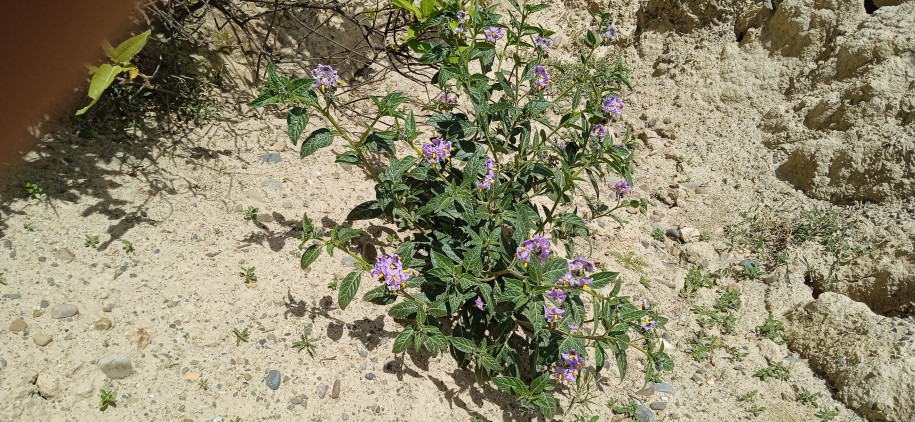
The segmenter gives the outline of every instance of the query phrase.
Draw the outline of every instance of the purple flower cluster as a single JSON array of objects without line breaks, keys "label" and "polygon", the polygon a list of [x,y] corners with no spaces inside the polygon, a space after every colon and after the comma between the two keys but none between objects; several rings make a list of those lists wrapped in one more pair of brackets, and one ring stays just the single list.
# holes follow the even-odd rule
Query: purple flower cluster
[{"label": "purple flower cluster", "polygon": [[608,24],[604,33],[601,34],[601,38],[604,43],[612,43],[616,41],[619,37],[619,33],[616,27],[612,24]]},{"label": "purple flower cluster", "polygon": [[442,93],[439,98],[439,103],[442,105],[446,105],[451,106],[456,105],[458,101],[458,97],[457,94],[450,95],[447,93]]},{"label": "purple flower cluster", "polygon": [[564,309],[556,307],[552,307],[545,304],[544,307],[544,316],[551,326],[556,323],[562,320],[565,312]]},{"label": "purple flower cluster", "polygon": [[409,277],[403,267],[400,259],[398,255],[382,255],[376,261],[374,267],[370,273],[373,278],[381,279],[387,286],[389,290],[395,293],[404,287]]},{"label": "purple flower cluster", "polygon": [[567,286],[580,287],[585,290],[587,290],[589,285],[594,279],[588,276],[588,273],[594,272],[596,268],[591,262],[581,257],[578,257],[573,260],[569,261],[569,272],[557,281],[557,284]]},{"label": "purple flower cluster", "polygon": [[603,111],[608,114],[612,117],[616,118],[620,116],[622,112],[622,108],[625,106],[621,98],[615,95],[610,95],[602,100],[601,105]]},{"label": "purple flower cluster", "polygon": [[506,36],[506,30],[502,28],[496,27],[487,27],[484,31],[484,33],[488,42],[495,43],[502,39]]},{"label": "purple flower cluster", "polygon": [[548,38],[544,38],[543,36],[538,36],[534,41],[534,46],[542,52],[547,56],[549,56],[551,51],[556,48],[555,44],[552,40]]},{"label": "purple flower cluster", "polygon": [[647,298],[646,300],[644,297],[641,301],[636,304],[636,307],[641,310],[646,310],[650,309],[650,303]]},{"label": "purple flower cluster", "polygon": [[478,295],[475,301],[475,307],[476,307],[480,310],[484,310],[485,306],[485,301],[484,303],[483,299],[479,296]]},{"label": "purple flower cluster", "polygon": [[443,160],[451,161],[450,160],[451,151],[453,151],[452,143],[441,138],[437,137],[431,139],[431,144],[424,144],[422,148],[425,157],[428,163],[434,167],[435,165]]},{"label": "purple flower cluster", "polygon": [[545,295],[551,300],[558,304],[562,304],[566,299],[567,295],[564,290],[558,289],[552,289]]},{"label": "purple flower cluster", "polygon": [[656,322],[652,320],[649,316],[645,315],[647,316],[642,317],[641,322],[642,328],[646,331],[652,331],[657,328],[655,327],[657,326]]},{"label": "purple flower cluster", "polygon": [[562,353],[561,356],[563,360],[562,364],[557,364],[555,371],[555,378],[557,382],[569,385],[573,382],[575,382],[584,364],[584,361],[580,354],[574,348],[567,353]]},{"label": "purple flower cluster", "polygon": [[614,184],[614,190],[618,198],[621,198],[630,194],[632,189],[626,180],[620,180]]},{"label": "purple flower cluster", "polygon": [[538,259],[542,263],[548,259],[550,255],[550,240],[537,234],[524,241],[518,247],[516,251],[516,257],[523,262],[526,268],[532,255]]},{"label": "purple flower cluster", "polygon": [[319,87],[323,92],[328,88],[336,88],[342,81],[333,67],[329,65],[319,64],[317,68],[312,71],[312,76],[316,79],[314,87]]},{"label": "purple flower cluster", "polygon": [[495,171],[497,171],[497,167],[495,161],[487,158],[486,165],[488,172],[484,177],[483,181],[476,184],[476,185],[480,191],[486,190],[490,189],[495,180]]},{"label": "purple flower cluster", "polygon": [[551,81],[550,75],[548,73],[544,65],[539,65],[534,68],[535,84],[538,90],[543,90],[541,89],[546,88]]},{"label": "purple flower cluster", "polygon": [[581,324],[569,323],[568,326],[571,332],[576,332],[581,333],[582,331]]},{"label": "purple flower cluster", "polygon": [[594,127],[593,125],[590,135],[596,137],[601,141],[609,134],[608,130],[601,124],[596,124]]}]

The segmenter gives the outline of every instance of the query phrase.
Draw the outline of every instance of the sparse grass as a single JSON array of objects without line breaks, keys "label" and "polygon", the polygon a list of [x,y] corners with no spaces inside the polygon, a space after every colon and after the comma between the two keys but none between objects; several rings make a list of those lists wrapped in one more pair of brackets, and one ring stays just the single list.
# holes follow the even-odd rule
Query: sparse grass
[{"label": "sparse grass", "polygon": [[779,266],[787,264],[789,258],[788,253],[789,252],[783,251],[779,252],[777,252],[773,254],[773,259],[775,263],[776,266]]},{"label": "sparse grass", "polygon": [[249,332],[248,328],[243,328],[245,329],[240,330],[236,328],[232,330],[236,337],[236,346],[239,346],[241,342],[248,342],[249,340]]},{"label": "sparse grass", "polygon": [[599,393],[596,389],[596,381],[592,372],[590,371],[584,371],[578,379],[572,390],[572,399],[566,411],[571,414],[572,409],[577,405],[583,405],[587,408],[594,404],[594,400],[597,398]]},{"label": "sparse grass", "polygon": [[809,404],[816,408],[820,407],[817,401],[821,396],[820,392],[815,393],[808,390],[802,387],[802,391],[798,393],[796,399],[803,404]]},{"label": "sparse grass", "polygon": [[257,219],[257,215],[260,209],[252,206],[250,206],[245,210],[244,215],[244,220],[255,220]]},{"label": "sparse grass", "polygon": [[110,346],[110,344],[109,339],[105,339],[102,344],[102,346],[106,348]]},{"label": "sparse grass", "polygon": [[647,289],[651,289],[651,280],[643,276],[640,276],[639,281],[639,283],[645,287]]},{"label": "sparse grass", "polygon": [[784,344],[787,342],[782,338],[781,331],[783,324],[784,323],[769,316],[763,325],[757,327],[757,332],[759,336],[770,339],[777,344]]},{"label": "sparse grass", "polygon": [[751,391],[746,393],[738,398],[739,401],[744,402],[750,402],[752,403],[756,401],[756,397],[758,393],[758,390],[753,390]]},{"label": "sparse grass", "polygon": [[764,412],[767,408],[758,404],[753,404],[748,410],[749,412],[753,414],[754,417],[757,417]]},{"label": "sparse grass", "polygon": [[741,306],[740,296],[742,296],[738,290],[734,290],[728,289],[714,305],[714,309],[719,312],[728,312],[732,310],[739,310]]},{"label": "sparse grass", "polygon": [[610,253],[625,267],[631,270],[641,273],[644,268],[647,264],[645,260],[639,257],[635,256],[635,252],[630,251],[625,254],[617,252]]},{"label": "sparse grass", "polygon": [[198,389],[205,391],[207,391],[209,387],[208,384],[208,380],[204,378],[200,378],[202,379],[199,379],[197,385],[198,385]]},{"label": "sparse grass", "polygon": [[818,410],[815,414],[822,422],[827,422],[831,421],[838,416],[838,412],[833,411],[823,407]]},{"label": "sparse grass", "polygon": [[121,240],[122,244],[123,244],[123,248],[126,253],[130,253],[134,251],[134,248],[133,243],[127,240]]},{"label": "sparse grass", "polygon": [[32,199],[44,199],[46,196],[46,194],[43,187],[33,182],[26,182],[25,187],[28,197]]},{"label": "sparse grass", "polygon": [[339,285],[339,280],[337,276],[335,275],[334,274],[332,281],[328,283],[328,288],[332,290],[337,290],[337,289]]},{"label": "sparse grass", "polygon": [[711,235],[707,232],[706,231],[702,231],[700,234],[700,236],[699,240],[702,241],[708,241],[711,239]]},{"label": "sparse grass", "polygon": [[611,398],[606,404],[607,407],[610,408],[613,413],[618,414],[625,415],[629,417],[633,417],[635,413],[638,403],[631,399],[632,398],[626,400],[628,401],[624,404],[620,404],[621,399]]},{"label": "sparse grass", "polygon": [[23,224],[23,228],[28,231],[32,233],[35,229],[34,223],[30,222],[26,222]]},{"label": "sparse grass", "polygon": [[690,269],[686,277],[683,288],[679,294],[680,297],[687,298],[694,296],[697,291],[701,288],[709,288],[714,286],[713,280],[696,267],[695,269]]},{"label": "sparse grass", "polygon": [[96,247],[99,243],[100,239],[100,235],[89,236],[91,235],[86,235],[85,238],[84,246],[87,247]]},{"label": "sparse grass", "polygon": [[318,338],[314,338],[310,337],[309,329],[305,328],[301,336],[301,339],[292,343],[292,346],[298,349],[299,351],[306,350],[311,357],[314,358],[316,352],[316,348],[318,340]]},{"label": "sparse grass", "polygon": [[100,396],[99,409],[104,410],[110,406],[116,406],[117,397],[116,393],[112,391],[108,391],[104,389],[100,389]]},{"label": "sparse grass", "polygon": [[753,390],[739,397],[738,400],[742,402],[751,403],[751,407],[746,410],[751,413],[752,413],[754,417],[758,417],[761,413],[767,409],[767,408],[756,403],[758,390]]},{"label": "sparse grass", "polygon": [[690,347],[686,352],[697,361],[702,361],[708,358],[712,352],[716,349],[723,347],[723,345],[719,336],[709,335],[701,331],[692,338],[688,339]]},{"label": "sparse grass", "polygon": [[651,233],[651,237],[655,240],[659,242],[664,242],[666,238],[665,231],[659,228],[655,228]]},{"label": "sparse grass", "polygon": [[242,271],[237,274],[243,279],[245,284],[256,282],[258,279],[255,273],[255,267],[251,267],[247,268],[242,267]]},{"label": "sparse grass", "polygon": [[759,377],[762,381],[766,381],[769,378],[773,378],[778,379],[784,381],[788,381],[790,378],[790,373],[787,367],[786,368],[782,362],[777,362],[759,370],[754,374],[754,377]]},{"label": "sparse grass", "polygon": [[749,355],[749,352],[744,352],[740,351],[737,347],[726,346],[725,349],[731,356],[734,360],[738,362],[742,362],[745,357]]},{"label": "sparse grass", "polygon": [[741,269],[736,272],[735,276],[740,279],[745,280],[751,280],[756,279],[765,274],[765,272],[760,266],[756,265],[741,265]]}]

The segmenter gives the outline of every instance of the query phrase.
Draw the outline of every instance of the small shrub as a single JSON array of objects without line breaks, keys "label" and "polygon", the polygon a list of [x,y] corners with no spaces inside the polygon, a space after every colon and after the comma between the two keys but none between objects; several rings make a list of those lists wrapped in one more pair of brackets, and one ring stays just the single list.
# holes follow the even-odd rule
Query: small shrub
[{"label": "small shrub", "polygon": [[757,327],[757,332],[759,336],[770,339],[777,344],[785,344],[786,340],[781,335],[781,330],[784,323],[769,316],[763,325]]},{"label": "small shrub", "polygon": [[130,253],[134,251],[134,248],[133,243],[127,240],[121,240],[122,244],[123,244],[123,248],[126,253]]},{"label": "small shrub", "polygon": [[252,206],[249,206],[244,212],[244,220],[255,220],[257,219],[257,215],[260,209]]},{"label": "small shrub", "polygon": [[38,185],[37,183],[31,182],[26,182],[25,187],[28,197],[32,199],[42,199],[46,197],[46,194],[42,186]]},{"label": "small shrub", "polygon": [[251,267],[247,268],[242,267],[242,271],[237,274],[243,279],[245,284],[249,284],[257,281],[258,279],[255,273],[255,267]]},{"label": "small shrub", "polygon": [[788,381],[790,378],[790,373],[787,367],[786,368],[782,362],[778,362],[765,368],[758,370],[754,375],[754,377],[757,377],[764,381],[771,377],[777,379],[784,381]]},{"label": "small shrub", "polygon": [[817,402],[821,395],[819,392],[814,393],[810,391],[805,388],[801,388],[803,389],[797,394],[797,400],[803,404],[809,404],[818,409],[819,405]]},{"label": "small shrub", "polygon": [[838,416],[838,412],[823,407],[818,410],[814,415],[819,418],[823,422],[829,422]]},{"label": "small shrub", "polygon": [[30,222],[26,222],[23,224],[23,228],[28,231],[32,233],[35,229],[34,223]]},{"label": "small shrub", "polygon": [[653,239],[659,242],[664,242],[666,239],[665,231],[659,228],[655,228],[652,232],[651,235]]},{"label": "small shrub", "polygon": [[693,297],[699,288],[709,288],[714,286],[713,281],[699,269],[690,269],[685,280],[683,289],[680,291],[679,296],[685,298]]},{"label": "small shrub", "polygon": [[86,235],[85,237],[84,246],[93,248],[97,246],[99,244],[100,240],[100,236],[99,235],[89,236],[91,235]]}]

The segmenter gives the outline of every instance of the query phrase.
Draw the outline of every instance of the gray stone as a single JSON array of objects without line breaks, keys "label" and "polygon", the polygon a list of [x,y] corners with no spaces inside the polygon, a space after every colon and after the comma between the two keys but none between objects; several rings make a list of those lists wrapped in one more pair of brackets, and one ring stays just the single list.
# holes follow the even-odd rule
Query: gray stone
[{"label": "gray stone", "polygon": [[654,385],[650,385],[635,393],[635,395],[644,397],[648,397],[654,394],[655,390]]},{"label": "gray stone", "polygon": [[365,378],[368,380],[372,380],[376,377],[375,376],[374,374],[370,372],[365,375]]},{"label": "gray stone", "polygon": [[75,254],[67,248],[61,248],[55,252],[56,259],[67,262],[73,261],[75,258]]},{"label": "gray stone", "polygon": [[758,267],[758,264],[753,260],[749,259],[745,259],[739,262],[740,265],[746,268],[754,268]]},{"label": "gray stone", "polygon": [[43,347],[50,343],[53,339],[53,336],[52,336],[48,334],[35,334],[33,337],[33,341],[34,341],[36,345]]},{"label": "gray stone", "polygon": [[282,161],[280,154],[276,153],[267,153],[269,154],[264,154],[259,157],[262,162],[267,163],[278,163]]},{"label": "gray stone", "polygon": [[271,369],[265,377],[265,381],[268,387],[273,390],[277,390],[280,387],[282,379],[281,373],[279,370]]},{"label": "gray stone", "polygon": [[12,244],[11,240],[4,238],[1,240],[0,241],[0,245],[2,245],[2,248],[5,249],[12,249]]},{"label": "gray stone", "polygon": [[43,309],[47,308],[49,305],[49,301],[45,300],[41,300],[40,303],[40,308]]},{"label": "gray stone", "polygon": [[272,188],[278,190],[282,190],[283,186],[282,182],[273,179],[269,179],[262,182],[262,186]]},{"label": "gray stone", "polygon": [[649,405],[650,409],[655,410],[663,410],[667,407],[667,403],[662,401],[657,401],[659,402],[654,402]]},{"label": "gray stone", "polygon": [[654,386],[656,392],[667,393],[673,395],[674,395],[676,391],[674,387],[667,383],[655,383]]},{"label": "gray stone", "polygon": [[133,370],[130,358],[124,354],[116,352],[108,352],[99,359],[97,365],[102,372],[110,379],[121,379],[130,375]]},{"label": "gray stone", "polygon": [[680,230],[676,228],[671,228],[666,230],[665,235],[666,233],[666,236],[678,241],[683,241]]},{"label": "gray stone", "polygon": [[356,349],[360,356],[364,358],[367,357],[368,353],[368,352],[362,344],[358,344],[357,342]]},{"label": "gray stone", "polygon": [[330,396],[331,398],[335,399],[339,398],[340,395],[341,383],[339,379],[338,379],[334,381],[332,389]]},{"label": "gray stone", "polygon": [[72,304],[59,304],[51,307],[51,314],[52,318],[57,319],[68,318],[74,316],[79,313],[77,306]]},{"label": "gray stone", "polygon": [[13,300],[21,298],[21,295],[17,293],[12,293],[14,294],[4,294],[2,297],[6,299]]},{"label": "gray stone", "polygon": [[654,422],[656,417],[652,411],[647,407],[643,405],[639,405],[636,409],[634,415],[635,420],[642,422]]},{"label": "gray stone", "polygon": [[17,319],[11,323],[9,327],[9,331],[14,332],[16,333],[25,331],[27,329],[28,325],[23,319]]},{"label": "gray stone", "polygon": [[329,387],[326,383],[319,383],[316,388],[316,391],[319,399],[323,399],[325,396]]}]

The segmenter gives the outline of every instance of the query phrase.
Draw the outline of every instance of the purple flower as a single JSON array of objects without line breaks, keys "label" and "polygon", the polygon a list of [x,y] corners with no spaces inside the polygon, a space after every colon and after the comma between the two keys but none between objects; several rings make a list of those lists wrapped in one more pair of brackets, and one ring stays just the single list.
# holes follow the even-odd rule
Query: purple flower
[{"label": "purple flower", "polygon": [[387,286],[390,291],[396,292],[404,287],[409,277],[404,270],[399,255],[382,255],[376,261],[374,267],[370,273],[373,278],[381,279]]},{"label": "purple flower", "polygon": [[562,285],[567,286],[576,286],[578,285],[578,281],[572,273],[573,272],[568,272],[567,274],[560,278],[556,283]]},{"label": "purple flower", "polygon": [[570,323],[568,325],[570,331],[574,332],[578,332],[580,333],[582,331],[581,326],[580,324]]},{"label": "purple flower", "polygon": [[571,271],[588,272],[595,272],[595,267],[593,263],[579,256],[573,260],[569,262],[569,267]]},{"label": "purple flower", "polygon": [[626,180],[621,180],[614,184],[614,189],[618,197],[621,198],[630,194],[632,189]]},{"label": "purple flower", "polygon": [[486,167],[489,172],[493,172],[498,170],[497,165],[495,161],[491,159],[487,159],[486,164],[485,162]]},{"label": "purple flower", "polygon": [[484,177],[484,180],[476,185],[480,191],[490,189],[492,184],[495,180],[495,172],[497,169],[496,164],[492,159],[487,159],[486,165],[488,172]]},{"label": "purple flower", "polygon": [[537,48],[547,56],[550,56],[550,51],[556,48],[553,41],[551,39],[545,38],[543,36],[539,36],[535,39],[534,44],[535,48]]},{"label": "purple flower", "polygon": [[557,365],[555,369],[555,379],[560,383],[564,383],[569,386],[571,383],[576,381],[577,377],[576,371],[575,371],[570,368]]},{"label": "purple flower", "polygon": [[475,301],[475,306],[480,310],[484,310],[485,304],[481,297],[479,296],[478,295]]},{"label": "purple flower", "polygon": [[457,94],[451,95],[447,93],[442,93],[439,98],[439,103],[443,105],[456,105],[458,101],[458,97]]},{"label": "purple flower", "polygon": [[576,376],[579,370],[583,367],[584,362],[580,354],[574,349],[573,349],[566,353],[561,354],[562,359],[563,359],[566,366],[575,371]]},{"label": "purple flower", "polygon": [[641,320],[642,324],[642,328],[646,331],[653,331],[656,327],[656,322],[652,320],[649,316],[645,315]]},{"label": "purple flower", "polygon": [[451,142],[443,140],[442,138],[437,137],[431,139],[431,144],[424,144],[422,148],[425,157],[428,163],[434,167],[436,163],[438,163],[444,160],[450,161],[450,155],[453,150]]},{"label": "purple flower", "polygon": [[590,132],[591,136],[597,137],[601,142],[607,136],[608,132],[608,131],[603,125],[599,124],[598,124],[594,126]]},{"label": "purple flower", "polygon": [[556,322],[562,320],[565,311],[561,308],[549,307],[546,305],[544,305],[544,315],[547,320],[551,325]]},{"label": "purple flower", "polygon": [[546,261],[550,255],[549,249],[550,243],[548,239],[538,235],[535,235],[524,241],[519,246],[516,251],[517,257],[527,266],[530,260],[532,254],[542,263]]},{"label": "purple flower", "polygon": [[466,22],[466,21],[469,17],[469,13],[463,10],[459,10],[456,14],[458,21],[462,24]]},{"label": "purple flower", "polygon": [[535,84],[538,90],[543,90],[541,89],[546,88],[551,81],[550,77],[544,65],[537,65],[534,70],[535,80]]},{"label": "purple flower", "polygon": [[460,25],[453,29],[453,33],[457,38],[461,38],[465,37],[468,32],[467,28]]},{"label": "purple flower", "polygon": [[611,117],[618,117],[621,115],[622,109],[625,106],[621,98],[615,95],[610,95],[602,100],[601,104],[602,110],[606,113],[610,114]]},{"label": "purple flower", "polygon": [[329,65],[319,64],[317,68],[312,71],[312,76],[316,79],[314,87],[319,87],[324,92],[328,87],[333,88],[337,87],[342,81],[333,67]]},{"label": "purple flower", "polygon": [[558,289],[552,289],[545,295],[556,303],[560,303],[564,302],[567,296],[564,290]]},{"label": "purple flower", "polygon": [[487,27],[484,31],[484,33],[488,42],[495,43],[505,37],[506,33],[505,29],[497,27]]},{"label": "purple flower", "polygon": [[636,307],[641,310],[646,310],[650,309],[650,303],[647,299],[643,298],[640,302],[637,303]]},{"label": "purple flower", "polygon": [[589,288],[589,284],[593,282],[593,278],[580,278],[578,281],[578,286],[582,288],[584,290],[588,290]]},{"label": "purple flower", "polygon": [[619,37],[619,33],[616,27],[612,24],[608,24],[604,33],[601,34],[601,38],[604,43],[612,43],[616,41]]}]

